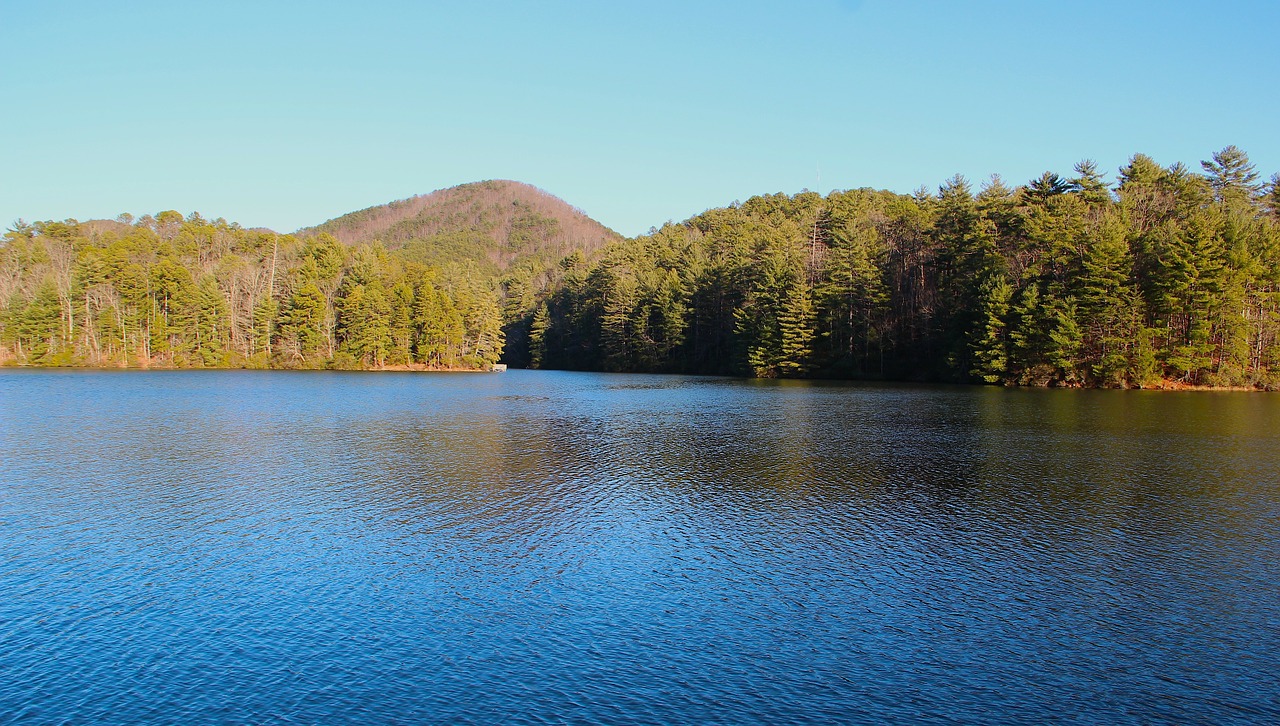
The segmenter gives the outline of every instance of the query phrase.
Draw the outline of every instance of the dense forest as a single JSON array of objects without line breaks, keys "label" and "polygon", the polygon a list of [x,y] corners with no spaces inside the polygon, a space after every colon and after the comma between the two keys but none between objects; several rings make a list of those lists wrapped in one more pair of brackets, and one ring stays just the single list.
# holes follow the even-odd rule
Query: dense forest
[{"label": "dense forest", "polygon": [[468,266],[429,267],[396,257],[377,245],[346,246],[325,233],[303,239],[168,211],[134,220],[126,214],[115,222],[64,222],[18,223],[5,236],[0,258],[0,357],[11,363],[53,365],[204,367],[349,368],[416,366],[436,368],[485,367],[498,359],[503,344],[498,289]]},{"label": "dense forest", "polygon": [[527,186],[488,182],[355,213],[291,236],[170,212],[113,222],[16,222],[0,246],[0,359],[16,364],[292,367],[483,367],[495,361],[545,368],[1125,387],[1164,385],[1280,387],[1280,180],[1263,183],[1244,151],[1228,146],[1196,170],[1135,155],[1110,184],[1093,161],[1081,162],[1069,176],[1050,172],[1014,188],[995,176],[976,190],[961,176],[910,196],[868,189],[755,197],[628,240],[529,195]]},{"label": "dense forest", "polygon": [[964,381],[1029,385],[1109,386],[1193,385],[1275,387],[1280,383],[1280,183],[1263,184],[1244,151],[1229,146],[1202,163],[1202,174],[1178,163],[1164,168],[1143,154],[1130,159],[1112,188],[1092,161],[1081,162],[1070,177],[1049,172],[1014,189],[995,176],[977,191],[961,176],[912,196],[869,190],[756,197],[609,247],[593,262],[569,258],[549,294],[529,302],[519,323],[508,326],[512,363],[557,368],[714,373],[776,377],[822,377]]}]

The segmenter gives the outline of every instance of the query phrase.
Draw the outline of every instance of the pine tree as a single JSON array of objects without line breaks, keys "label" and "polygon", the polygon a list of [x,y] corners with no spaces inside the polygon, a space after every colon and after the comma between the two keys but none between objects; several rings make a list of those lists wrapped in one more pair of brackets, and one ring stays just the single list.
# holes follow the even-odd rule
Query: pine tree
[{"label": "pine tree", "polygon": [[546,337],[551,325],[548,304],[544,301],[537,307],[530,326],[529,335],[530,356],[531,366],[536,369],[542,367],[547,348]]},{"label": "pine tree", "polygon": [[391,338],[391,348],[389,354],[389,361],[395,364],[408,364],[412,362],[413,337],[412,311],[414,302],[414,292],[412,287],[407,281],[400,281],[393,286],[389,297],[390,309],[389,331]]},{"label": "pine tree", "polygon": [[49,364],[70,363],[65,341],[62,335],[62,325],[61,306],[56,285],[50,280],[46,279],[39,287],[32,300],[15,316],[20,320],[18,327],[18,336],[23,345],[23,352],[27,361],[39,364]]},{"label": "pine tree", "polygon": [[1274,221],[1280,222],[1280,173],[1273,174],[1267,187],[1267,192],[1264,201],[1265,206]]},{"label": "pine tree", "polygon": [[823,319],[823,328],[829,337],[829,350],[835,366],[851,371],[878,370],[881,356],[877,354],[873,365],[872,345],[876,345],[878,354],[883,351],[883,322],[887,312],[886,306],[890,298],[882,270],[886,251],[878,233],[869,225],[861,224],[830,232],[831,244],[819,285],[815,291],[816,305]]},{"label": "pine tree", "polygon": [[1035,383],[1047,380],[1047,374],[1043,369],[1048,343],[1049,325],[1041,305],[1041,298],[1038,286],[1033,283],[1024,287],[1016,298],[1010,313],[1009,340],[1009,371],[1020,383]]},{"label": "pine tree", "polygon": [[1209,182],[1218,200],[1229,207],[1244,206],[1252,202],[1262,191],[1262,187],[1259,183],[1259,175],[1245,152],[1232,145],[1212,155],[1212,160],[1200,162],[1209,177]]},{"label": "pine tree", "polygon": [[1096,207],[1108,205],[1111,201],[1111,195],[1102,174],[1093,160],[1086,159],[1076,164],[1074,168],[1077,176],[1070,180],[1071,190],[1079,194],[1088,205]]},{"label": "pine tree", "polygon": [[[271,295],[264,295],[254,305],[252,315],[252,335],[253,355],[258,356],[264,356],[269,361],[271,355],[277,329],[279,312],[279,304]],[[264,365],[266,361],[255,365]]]},{"label": "pine tree", "polygon": [[194,358],[193,363],[204,366],[225,366],[229,364],[230,331],[228,325],[228,305],[213,275],[204,275],[192,292],[192,302],[190,313],[193,334],[192,351]]},{"label": "pine tree", "polygon": [[305,282],[290,296],[281,314],[280,333],[287,349],[287,354],[294,363],[315,362],[324,351],[326,344],[326,336],[322,328],[326,313],[326,302],[323,292],[312,282]]},{"label": "pine tree", "polygon": [[971,373],[987,383],[998,383],[1004,381],[1009,371],[1007,328],[1006,318],[1009,312],[1009,305],[1014,290],[1002,276],[992,276],[983,286],[981,293],[982,325],[976,332],[973,350],[974,367]]},{"label": "pine tree", "polygon": [[1081,269],[1075,288],[1079,318],[1083,334],[1083,362],[1092,378],[1103,385],[1116,386],[1124,384],[1129,368],[1129,349],[1134,341],[1141,317],[1137,292],[1129,281],[1134,266],[1123,222],[1115,213],[1106,216],[1088,237],[1082,254]]},{"label": "pine tree", "polygon": [[980,215],[967,180],[957,174],[939,189],[938,214],[932,233],[939,249],[935,259],[939,302],[937,334],[945,352],[946,373],[953,377],[964,379],[974,368],[971,332],[981,326],[980,289],[986,280],[1003,266],[994,244],[991,227]]},{"label": "pine tree", "polygon": [[503,331],[500,309],[496,301],[489,295],[479,300],[470,317],[470,335],[473,342],[472,355],[475,361],[481,365],[492,365],[500,360],[505,339]]},{"label": "pine tree", "polygon": [[778,374],[783,377],[800,377],[808,373],[812,367],[813,345],[817,335],[815,328],[816,316],[810,293],[802,282],[796,282],[788,292],[785,303],[778,317],[778,323],[780,344],[779,355],[775,365]]},{"label": "pine tree", "polygon": [[1024,189],[1024,195],[1034,203],[1045,203],[1052,197],[1064,194],[1071,190],[1072,186],[1070,182],[1062,178],[1058,174],[1046,171],[1038,178],[1030,181]]},{"label": "pine tree", "polygon": [[1048,362],[1054,369],[1055,381],[1071,384],[1079,383],[1082,379],[1079,367],[1083,342],[1083,334],[1077,322],[1077,310],[1070,301],[1063,301],[1057,305],[1052,314],[1052,326],[1050,330],[1046,357]]},{"label": "pine tree", "polygon": [[462,317],[451,299],[442,291],[437,289],[428,282],[424,282],[416,289],[412,323],[415,331],[415,354],[418,361],[430,365],[441,367],[451,367],[459,364],[462,356],[465,333]]},{"label": "pine tree", "polygon": [[637,348],[638,338],[635,322],[638,293],[635,279],[619,260],[601,266],[591,278],[599,293],[603,306],[600,322],[600,346],[603,353],[603,363],[606,370],[624,371],[634,369],[638,362]]}]

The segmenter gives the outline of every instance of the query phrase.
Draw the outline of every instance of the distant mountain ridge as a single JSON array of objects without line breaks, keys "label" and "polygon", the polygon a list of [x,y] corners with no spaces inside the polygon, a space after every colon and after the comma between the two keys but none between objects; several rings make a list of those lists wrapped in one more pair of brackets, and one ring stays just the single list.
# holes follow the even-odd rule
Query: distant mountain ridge
[{"label": "distant mountain ridge", "polygon": [[433,264],[470,260],[499,273],[525,261],[554,262],[578,250],[587,255],[622,236],[560,199],[531,185],[507,180],[492,180],[465,184],[353,212],[298,232],[299,237],[327,233],[346,244],[379,241],[406,257]]}]

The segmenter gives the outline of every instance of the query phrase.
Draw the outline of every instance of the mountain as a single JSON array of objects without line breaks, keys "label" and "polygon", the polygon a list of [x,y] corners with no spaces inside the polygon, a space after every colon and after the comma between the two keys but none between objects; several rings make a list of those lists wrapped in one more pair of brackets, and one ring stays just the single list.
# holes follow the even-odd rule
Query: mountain
[{"label": "mountain", "polygon": [[531,185],[505,180],[492,180],[466,184],[360,210],[299,231],[300,236],[328,233],[347,245],[379,240],[402,256],[432,265],[470,260],[489,272],[502,272],[524,263],[551,264],[578,250],[587,255],[621,236],[562,200]]}]

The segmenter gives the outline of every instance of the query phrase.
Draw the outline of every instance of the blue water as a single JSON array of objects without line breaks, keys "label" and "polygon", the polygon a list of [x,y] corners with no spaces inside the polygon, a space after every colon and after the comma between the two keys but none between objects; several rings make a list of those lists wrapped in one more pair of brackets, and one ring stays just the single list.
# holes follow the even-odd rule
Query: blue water
[{"label": "blue water", "polygon": [[1266,723],[1280,720],[1280,398],[1266,394],[1008,390],[989,388],[870,386],[514,371],[502,374],[0,371],[0,722],[98,722],[803,723],[896,722]]}]

